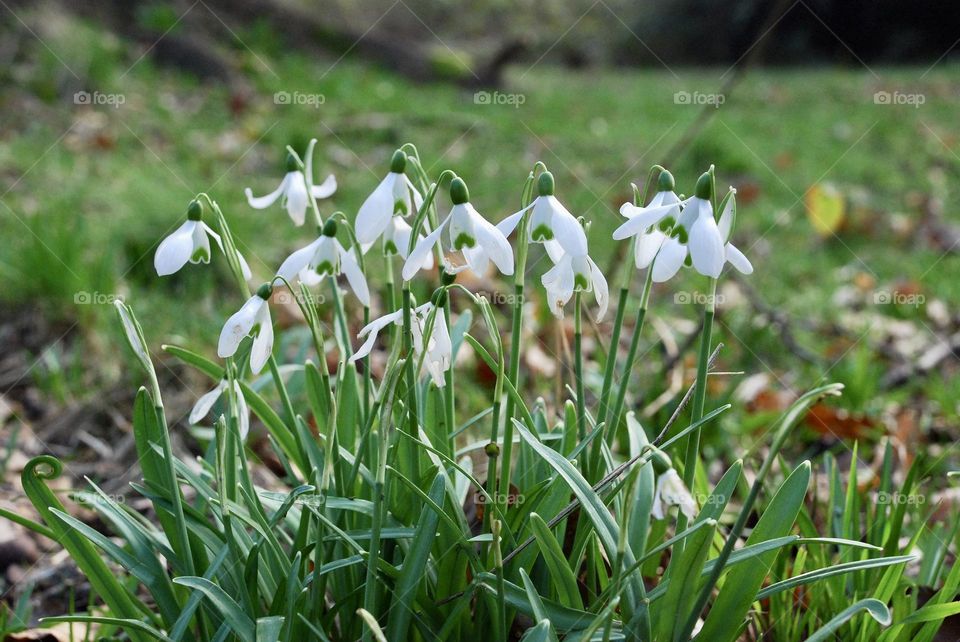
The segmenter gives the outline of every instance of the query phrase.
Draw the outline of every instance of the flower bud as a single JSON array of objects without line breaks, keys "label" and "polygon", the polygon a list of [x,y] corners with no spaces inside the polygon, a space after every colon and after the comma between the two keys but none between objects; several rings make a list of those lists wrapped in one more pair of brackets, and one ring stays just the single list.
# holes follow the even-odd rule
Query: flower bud
[{"label": "flower bud", "polygon": [[670,192],[675,190],[675,181],[673,176],[668,170],[662,170],[658,178],[658,185],[657,190],[660,192]]},{"label": "flower bud", "polygon": [[286,170],[288,172],[298,171],[300,169],[299,162],[296,156],[292,153],[288,151],[285,162]]},{"label": "flower bud", "polygon": [[456,280],[456,274],[445,270],[441,269],[440,278],[442,286],[449,286],[453,284]]},{"label": "flower bud", "polygon": [[264,282],[256,291],[256,296],[266,301],[271,297],[273,289],[272,283],[268,282]]},{"label": "flower bud", "polygon": [[391,173],[404,173],[406,165],[407,158],[404,152],[400,150],[396,150],[393,155],[391,160],[390,169]]},{"label": "flower bud", "polygon": [[193,221],[199,221],[202,219],[203,209],[202,203],[198,200],[194,199],[189,203],[187,211],[187,219]]},{"label": "flower bud", "polygon": [[453,203],[455,205],[463,204],[469,202],[469,192],[465,183],[460,177],[456,177],[451,180],[450,189],[450,196]]},{"label": "flower bud", "polygon": [[695,197],[705,200],[709,200],[712,195],[712,178],[709,172],[706,172],[701,175],[696,184],[695,193]]},{"label": "flower bud", "polygon": [[486,455],[491,458],[498,457],[500,453],[500,448],[498,444],[494,442],[489,442],[484,448]]},{"label": "flower bud", "polygon": [[322,235],[328,237],[332,237],[336,236],[337,226],[336,221],[330,218],[324,224],[322,228]]},{"label": "flower bud", "polygon": [[538,194],[541,196],[550,196],[554,194],[555,188],[555,183],[554,178],[551,172],[547,171],[541,173],[538,179]]}]

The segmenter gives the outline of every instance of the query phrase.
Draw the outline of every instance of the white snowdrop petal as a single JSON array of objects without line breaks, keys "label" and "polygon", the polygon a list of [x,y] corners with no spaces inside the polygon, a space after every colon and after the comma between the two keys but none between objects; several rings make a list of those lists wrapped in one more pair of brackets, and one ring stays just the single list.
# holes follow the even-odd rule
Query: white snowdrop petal
[{"label": "white snowdrop petal", "polygon": [[577,256],[587,255],[587,241],[584,229],[576,218],[554,197],[549,197],[553,212],[551,227],[556,239],[565,251]]},{"label": "white snowdrop petal", "polygon": [[338,249],[341,251],[340,260],[341,270],[361,304],[366,307],[370,307],[370,294],[365,276],[354,254],[353,250],[347,251],[337,242]]},{"label": "white snowdrop petal", "polygon": [[316,251],[321,239],[319,238],[308,245],[294,252],[285,259],[277,271],[277,276],[284,278],[291,284],[295,283],[298,274],[307,267]]},{"label": "white snowdrop petal", "polygon": [[683,265],[688,249],[675,238],[669,238],[665,240],[653,262],[651,275],[652,281],[658,283],[667,281],[675,275]]},{"label": "white snowdrop petal", "polygon": [[227,384],[226,380],[221,380],[216,387],[203,395],[197,401],[190,412],[189,419],[190,424],[196,424],[208,414],[218,399],[219,399],[226,388]]},{"label": "white snowdrop petal", "polygon": [[564,255],[564,250],[557,241],[555,239],[544,242],[543,245],[546,252],[551,261],[556,264],[561,260]]},{"label": "white snowdrop petal", "polygon": [[495,225],[496,227],[505,237],[510,236],[522,219],[524,214],[531,208],[527,207],[507,217]]},{"label": "white snowdrop petal", "polygon": [[734,192],[727,201],[719,220],[718,227],[721,237],[724,243],[728,241],[731,235],[734,218],[736,203],[735,189]]},{"label": "white snowdrop petal", "polygon": [[218,357],[225,358],[231,356],[235,353],[241,342],[250,332],[256,320],[260,308],[267,303],[258,296],[254,295],[246,301],[242,307],[227,320],[221,332],[218,343]]},{"label": "white snowdrop petal", "polygon": [[608,284],[603,274],[598,266],[592,259],[588,258],[588,260],[591,270],[592,285],[599,310],[595,319],[599,322],[605,316],[609,303],[609,291]]},{"label": "white snowdrop petal", "polygon": [[285,195],[286,201],[286,207],[288,214],[296,226],[302,226],[305,221],[305,216],[308,205],[308,196],[305,179],[304,175],[299,171],[295,171],[288,174],[289,178]]},{"label": "white snowdrop petal", "polygon": [[514,262],[513,249],[502,232],[498,228],[481,217],[478,213],[474,212],[476,216],[474,228],[480,244],[484,249],[486,253],[504,276],[512,275],[514,271]]},{"label": "white snowdrop petal", "polygon": [[245,188],[245,194],[249,205],[256,209],[264,209],[272,205],[285,192],[289,179],[289,172],[274,191],[266,195],[259,197],[254,197],[251,188]]},{"label": "white snowdrop petal", "polygon": [[426,259],[431,253],[434,247],[438,241],[443,230],[450,220],[449,215],[436,229],[417,243],[413,250],[405,260],[402,270],[402,276],[403,280],[408,281],[424,266]]},{"label": "white snowdrop petal", "polygon": [[256,320],[259,325],[259,329],[253,340],[250,355],[250,361],[251,371],[255,374],[259,374],[268,360],[272,353],[274,334],[271,317],[269,311],[269,306],[265,304],[259,309]]},{"label": "white snowdrop petal", "polygon": [[393,323],[397,323],[402,320],[402,310],[385,315],[374,320],[360,330],[357,335],[357,338],[362,338],[366,336],[364,343],[354,352],[349,361],[352,363],[369,355],[380,331],[385,327]]},{"label": "white snowdrop petal", "polygon": [[655,230],[648,234],[641,234],[636,237],[635,242],[635,265],[637,269],[643,269],[649,266],[653,261],[664,242],[667,237],[664,233],[657,230]]},{"label": "white snowdrop petal", "polygon": [[238,428],[241,440],[245,440],[249,434],[250,420],[250,412],[241,388],[238,381],[234,381],[234,392],[237,402],[238,424]]},{"label": "white snowdrop petal", "polygon": [[387,227],[393,214],[394,204],[394,187],[398,174],[389,173],[366,199],[359,209],[355,224],[355,235],[359,243],[364,244],[376,241]]},{"label": "white snowdrop petal", "polygon": [[737,248],[732,243],[727,243],[725,247],[727,261],[743,274],[748,275],[753,273],[753,266],[747,257]]},{"label": "white snowdrop petal", "polygon": [[336,192],[338,186],[337,181],[334,175],[330,173],[321,184],[312,186],[311,193],[314,198],[320,199],[327,198]]},{"label": "white snowdrop petal", "polygon": [[155,254],[154,265],[159,276],[171,275],[181,269],[190,259],[193,252],[193,239],[197,221],[188,220],[179,227],[161,242]]},{"label": "white snowdrop petal", "polygon": [[721,273],[725,258],[724,253],[724,244],[717,225],[712,216],[708,215],[700,215],[690,229],[688,245],[693,265],[697,271],[706,276],[717,278]]}]

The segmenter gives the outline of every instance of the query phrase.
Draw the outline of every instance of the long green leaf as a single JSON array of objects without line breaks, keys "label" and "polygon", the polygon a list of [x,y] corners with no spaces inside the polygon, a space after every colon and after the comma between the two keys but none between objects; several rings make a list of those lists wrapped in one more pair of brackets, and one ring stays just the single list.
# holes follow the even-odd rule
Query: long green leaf
[{"label": "long green leaf", "polygon": [[244,612],[240,605],[219,586],[205,578],[193,576],[185,576],[173,579],[175,583],[197,590],[206,596],[224,618],[225,622],[230,628],[244,642],[256,642],[256,635],[255,624],[252,618]]},{"label": "long green leaf", "polygon": [[860,612],[865,611],[878,622],[885,626],[891,622],[891,616],[889,610],[885,604],[873,598],[866,598],[851,605],[829,621],[806,640],[806,642],[822,642],[835,639],[835,632],[846,623]]}]

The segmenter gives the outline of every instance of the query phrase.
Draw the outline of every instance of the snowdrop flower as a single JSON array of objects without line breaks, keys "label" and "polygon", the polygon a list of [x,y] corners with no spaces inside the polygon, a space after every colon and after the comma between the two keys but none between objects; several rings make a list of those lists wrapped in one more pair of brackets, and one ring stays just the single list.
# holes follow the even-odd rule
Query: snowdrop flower
[{"label": "snowdrop flower", "polygon": [[392,157],[390,171],[361,205],[355,223],[355,236],[360,244],[366,246],[372,245],[387,229],[395,213],[406,216],[419,210],[423,202],[423,198],[405,174],[406,155],[398,149]]},{"label": "snowdrop flower", "polygon": [[680,511],[689,519],[696,518],[697,506],[692,496],[677,473],[675,469],[670,468],[659,476],[656,488],[651,512],[654,518],[660,520],[665,519],[670,506],[678,506]]},{"label": "snowdrop flower", "polygon": [[497,227],[508,237],[526,212],[532,211],[531,220],[528,226],[528,242],[543,243],[552,260],[557,261],[562,253],[568,253],[574,256],[587,256],[587,239],[583,228],[578,221],[554,196],[555,186],[554,176],[548,171],[544,171],[538,178],[538,196],[528,206],[503,220]]},{"label": "snowdrop flower", "polygon": [[[300,170],[298,160],[292,153],[288,153],[286,161],[286,168],[287,172],[279,185],[272,193],[259,197],[254,197],[251,188],[245,188],[245,192],[249,205],[256,209],[265,209],[282,197],[281,203],[286,209],[290,217],[298,227],[304,224],[306,211],[309,205],[309,198],[321,199],[330,197],[337,189],[337,183],[335,177],[331,174],[319,185],[313,185],[308,194],[305,173]],[[309,160],[307,170],[312,171]]]},{"label": "snowdrop flower", "polygon": [[[382,241],[382,247],[384,254],[388,256],[397,254],[405,260],[408,258],[410,237],[412,232],[412,227],[406,222],[402,216],[396,214],[391,217],[391,220],[383,234]],[[420,269],[429,270],[433,268],[434,263],[433,254],[428,252],[421,265]],[[423,241],[425,238],[423,234],[418,234],[418,242]]]},{"label": "snowdrop flower", "polygon": [[269,309],[268,300],[272,294],[272,284],[264,283],[257,291],[255,295],[249,298],[240,309],[227,320],[220,334],[218,345],[218,356],[222,358],[233,356],[244,338],[251,335],[253,339],[250,355],[250,364],[253,374],[259,374],[272,353],[274,333]]},{"label": "snowdrop flower", "polygon": [[[670,226],[675,222],[680,213],[682,204],[680,199],[674,192],[675,182],[671,173],[665,170],[660,173],[658,180],[658,191],[646,207],[637,206],[629,202],[623,204],[620,209],[620,214],[629,219],[614,231],[613,240],[621,240],[631,237],[638,238],[653,231],[649,229],[664,221]],[[651,256],[643,267],[647,266],[653,260]]]},{"label": "snowdrop flower", "polygon": [[[452,366],[452,342],[443,312],[439,308],[443,303],[439,298],[437,303],[429,302],[411,310],[411,330],[413,337],[413,347],[417,359],[423,356],[425,369],[437,387],[443,387],[445,383],[444,374]],[[376,319],[359,331],[357,338],[366,340],[349,359],[351,363],[370,355],[380,331],[392,324],[400,325],[404,322],[402,309]],[[424,336],[430,316],[437,309],[430,334],[425,343]]]},{"label": "snowdrop flower", "polygon": [[[214,389],[206,393],[198,399],[189,416],[190,424],[196,424],[211,411],[214,405],[228,388],[229,384],[227,380],[223,378]],[[238,427],[241,439],[246,439],[249,431],[250,420],[248,407],[239,384],[235,379],[233,386],[233,391],[236,399],[239,423]]]},{"label": "snowdrop flower", "polygon": [[[208,264],[211,258],[210,237],[214,240],[223,252],[224,247],[220,236],[202,221],[203,207],[199,200],[193,200],[188,207],[186,221],[160,243],[154,257],[154,266],[159,276],[166,276],[177,272],[188,262],[195,264],[201,263]],[[250,268],[241,254],[236,252],[245,281],[251,277]]]},{"label": "snowdrop flower", "polygon": [[316,284],[326,275],[336,276],[343,273],[358,299],[365,306],[370,306],[370,295],[365,276],[352,249],[348,251],[335,238],[337,226],[335,221],[328,219],[321,231],[321,235],[314,241],[305,247],[292,253],[279,267],[277,275],[292,284],[297,278],[308,285]]},{"label": "snowdrop flower", "polygon": [[468,267],[479,276],[483,276],[491,260],[504,275],[513,275],[514,265],[513,251],[502,230],[480,215],[469,201],[469,192],[462,178],[456,177],[451,181],[450,194],[453,206],[449,214],[437,228],[415,246],[403,266],[402,277],[408,282],[420,269],[447,226],[449,239],[445,249],[455,252],[461,252],[466,263],[460,268],[444,268],[450,272],[457,272]]},{"label": "snowdrop flower", "polygon": [[573,295],[575,291],[594,292],[599,309],[597,316],[598,321],[605,315],[609,301],[609,293],[607,281],[598,266],[586,253],[579,255],[564,252],[554,266],[541,276],[541,281],[546,290],[550,309],[557,318],[563,318],[563,308]]},{"label": "snowdrop flower", "polygon": [[697,182],[694,196],[686,201],[685,206],[678,220],[678,224],[687,232],[688,239],[686,244],[693,267],[702,274],[714,278],[718,278],[725,262],[725,240],[718,227],[711,202],[712,192],[712,178],[709,172],[705,172]]}]

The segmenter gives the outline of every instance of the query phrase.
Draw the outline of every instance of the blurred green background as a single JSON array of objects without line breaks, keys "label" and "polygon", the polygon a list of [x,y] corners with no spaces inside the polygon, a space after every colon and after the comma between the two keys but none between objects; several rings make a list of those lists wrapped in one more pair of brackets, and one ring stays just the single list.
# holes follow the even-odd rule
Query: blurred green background
[{"label": "blurred green background", "polygon": [[[278,206],[260,212],[247,207],[243,187],[265,194],[282,178],[286,144],[302,152],[310,138],[318,137],[317,178],[334,172],[341,186],[322,212],[344,211],[349,219],[386,171],[394,148],[413,141],[432,176],[449,167],[467,180],[475,207],[495,221],[517,210],[524,176],[539,159],[557,176],[557,194],[572,212],[591,221],[591,249],[616,289],[617,251],[608,234],[621,220],[617,210],[655,162],[668,165],[688,194],[700,172],[715,163],[719,186],[737,186],[740,205],[735,240],[757,267],[751,278],[724,276],[717,336],[725,345],[720,366],[745,375],[719,380],[717,394],[742,400],[726,426],[747,435],[794,392],[827,378],[848,384],[841,414],[809,421],[805,449],[845,451],[844,439],[891,437],[910,451],[925,441],[946,467],[955,457],[947,447],[957,438],[956,352],[960,345],[956,120],[960,74],[953,51],[957,19],[932,2],[905,18],[892,3],[737,3],[736,8],[672,1],[655,8],[601,0],[591,3],[460,3],[134,2],[4,3],[0,10],[0,337],[0,392],[19,415],[41,422],[66,407],[100,402],[127,414],[136,374],[127,364],[109,303],[119,295],[133,305],[153,346],[179,342],[211,355],[222,320],[239,305],[222,257],[161,280],[152,269],[155,245],[181,221],[192,195],[208,191],[222,206],[257,278],[266,280],[289,252],[312,240],[311,230],[294,228]],[[689,270],[653,295],[656,322],[646,331],[634,403],[649,402],[672,385],[662,362],[679,365],[670,373],[690,381],[689,354],[672,355],[696,329],[699,307],[691,304],[706,283]],[[563,327],[549,320],[539,305],[533,325],[544,358],[526,366],[545,381],[534,393],[549,395],[564,372]],[[187,408],[206,385],[171,363],[165,374]],[[534,262],[528,282],[536,297],[543,264]],[[360,327],[359,310],[350,302],[352,320]]]}]

